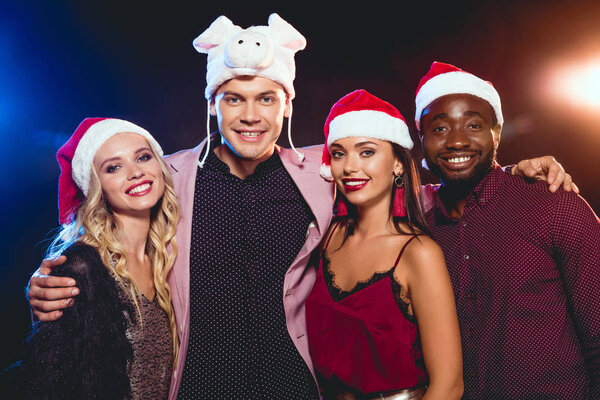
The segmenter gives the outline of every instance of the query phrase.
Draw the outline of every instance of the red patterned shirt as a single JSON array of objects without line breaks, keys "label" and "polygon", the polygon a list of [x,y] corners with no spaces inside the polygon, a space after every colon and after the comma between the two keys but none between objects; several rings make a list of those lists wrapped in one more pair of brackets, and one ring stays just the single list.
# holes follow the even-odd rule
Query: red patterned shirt
[{"label": "red patterned shirt", "polygon": [[463,347],[465,392],[464,399],[600,399],[600,221],[585,201],[576,194],[562,191],[552,194],[544,182],[530,183],[504,172],[497,165],[468,196],[462,219],[449,218],[441,199],[445,193],[443,187],[437,191],[434,206],[426,215],[434,238],[443,249],[454,289]]}]

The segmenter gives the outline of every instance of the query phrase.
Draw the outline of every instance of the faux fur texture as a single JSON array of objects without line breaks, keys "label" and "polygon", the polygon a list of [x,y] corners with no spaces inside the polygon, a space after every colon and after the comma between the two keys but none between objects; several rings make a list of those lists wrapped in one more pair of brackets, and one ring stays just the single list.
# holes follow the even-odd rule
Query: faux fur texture
[{"label": "faux fur texture", "polygon": [[126,336],[128,314],[135,321],[135,314],[130,305],[122,302],[119,296],[119,287],[104,265],[95,249],[84,245],[76,245],[66,250],[67,262],[53,270],[53,275],[74,277],[81,292],[75,299],[74,307],[64,309],[64,315],[56,321],[36,324],[26,343],[24,359],[11,372],[15,398],[64,400],[71,399],[108,399],[123,400],[131,397],[127,366],[132,357],[132,348]]}]

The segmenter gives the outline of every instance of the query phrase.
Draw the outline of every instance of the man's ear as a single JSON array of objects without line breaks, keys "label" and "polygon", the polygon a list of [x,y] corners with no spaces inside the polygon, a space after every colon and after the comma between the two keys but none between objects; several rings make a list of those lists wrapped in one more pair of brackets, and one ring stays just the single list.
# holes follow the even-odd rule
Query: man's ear
[{"label": "man's ear", "polygon": [[494,140],[495,148],[497,149],[500,143],[501,136],[501,132],[502,128],[501,125],[497,124],[496,125],[492,130]]},{"label": "man's ear", "polygon": [[288,119],[291,114],[292,105],[291,107],[291,101],[288,94],[286,92],[285,97],[285,102],[284,117]]},{"label": "man's ear", "polygon": [[210,115],[212,116],[216,116],[216,110],[215,99],[213,96],[210,101]]}]

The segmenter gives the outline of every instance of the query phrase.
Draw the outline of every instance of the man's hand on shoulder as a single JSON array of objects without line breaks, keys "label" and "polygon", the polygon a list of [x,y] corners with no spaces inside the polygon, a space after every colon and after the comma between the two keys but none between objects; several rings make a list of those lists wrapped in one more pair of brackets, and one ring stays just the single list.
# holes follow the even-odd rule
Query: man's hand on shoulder
[{"label": "man's hand on shoulder", "polygon": [[66,262],[66,256],[61,256],[54,260],[48,259],[43,260],[40,266],[32,276],[26,289],[26,296],[29,302],[31,308],[33,321],[51,321],[56,320],[62,316],[62,309],[72,306],[74,301],[73,296],[79,295],[79,290],[76,286],[75,280],[69,277],[59,277],[50,275],[53,268]]},{"label": "man's hand on shoulder", "polygon": [[549,186],[549,190],[553,193],[562,185],[563,189],[567,191],[573,191],[579,193],[577,185],[572,181],[572,177],[567,173],[559,162],[553,156],[544,156],[520,161],[511,171],[512,175],[522,176],[531,179],[543,180],[547,182]]}]

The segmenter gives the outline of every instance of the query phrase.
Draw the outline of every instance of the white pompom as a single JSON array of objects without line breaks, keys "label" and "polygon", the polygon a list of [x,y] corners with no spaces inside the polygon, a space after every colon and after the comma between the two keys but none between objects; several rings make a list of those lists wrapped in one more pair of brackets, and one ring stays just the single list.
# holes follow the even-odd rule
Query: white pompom
[{"label": "white pompom", "polygon": [[330,166],[325,164],[321,164],[320,169],[320,176],[327,181],[331,182],[334,180],[332,175]]}]

